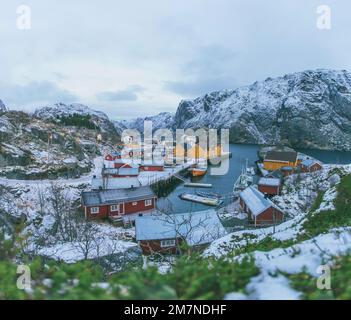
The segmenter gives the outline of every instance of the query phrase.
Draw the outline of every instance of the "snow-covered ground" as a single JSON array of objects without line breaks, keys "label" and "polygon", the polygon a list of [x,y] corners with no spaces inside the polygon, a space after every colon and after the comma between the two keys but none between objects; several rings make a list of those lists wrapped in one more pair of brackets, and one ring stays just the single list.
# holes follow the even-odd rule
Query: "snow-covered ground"
[{"label": "snow-covered ground", "polygon": [[[248,255],[252,256],[260,270],[259,276],[252,278],[246,289],[247,295],[236,293],[228,293],[226,299],[297,299],[302,295],[290,287],[289,280],[280,273],[294,274],[305,271],[314,276],[319,276],[318,267],[332,261],[333,257],[351,252],[351,227],[344,227],[331,230],[327,233],[319,235],[310,239],[296,243],[285,248],[276,248],[265,252],[257,250],[249,253],[241,253],[233,258],[239,260]],[[328,165],[321,174],[306,174],[299,178],[303,179],[297,182],[294,176],[288,178],[281,196],[275,197],[274,201],[286,210],[291,218],[287,221],[275,227],[243,230],[229,234],[213,242],[204,252],[204,256],[224,257],[236,250],[243,249],[239,252],[244,252],[247,244],[257,243],[268,237],[281,241],[292,240],[296,241],[297,236],[304,232],[303,227],[309,207],[313,203],[309,200],[316,198],[316,194],[311,193],[317,188],[325,191],[321,204],[312,214],[323,214],[323,211],[334,210],[333,200],[337,197],[336,184],[340,183],[340,177],[331,174],[331,170],[337,168],[347,174],[351,174],[351,165],[343,166]],[[306,208],[306,201],[310,204]]]},{"label": "snow-covered ground", "polygon": [[[81,184],[90,183],[93,175],[100,175],[102,170],[103,162],[103,157],[99,156],[101,157],[97,157],[93,160],[94,166],[93,170],[88,174],[82,176],[78,178],[66,179],[62,178],[54,180],[48,180],[50,179],[42,180],[23,180],[9,179],[0,177],[0,185],[9,186],[20,187],[27,186],[25,187],[36,186],[48,186],[53,183],[65,185],[77,185]],[[68,161],[72,160],[71,157]]]}]

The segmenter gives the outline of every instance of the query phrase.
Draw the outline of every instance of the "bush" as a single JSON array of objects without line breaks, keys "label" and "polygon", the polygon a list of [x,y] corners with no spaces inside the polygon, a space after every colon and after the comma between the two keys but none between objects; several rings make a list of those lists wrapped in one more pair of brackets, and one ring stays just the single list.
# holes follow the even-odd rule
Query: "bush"
[{"label": "bush", "polygon": [[304,230],[307,232],[308,237],[313,237],[326,232],[333,228],[342,227],[351,225],[351,175],[347,175],[342,178],[341,181],[337,187],[337,196],[334,202],[335,210],[329,210],[320,212],[316,214],[314,211],[319,208],[323,198],[323,194],[320,193],[308,216],[307,221],[303,225]]},{"label": "bush", "polygon": [[121,272],[107,278],[99,267],[89,262],[82,262],[70,265],[53,261],[45,266],[39,258],[30,264],[32,287],[30,291],[24,291],[17,288],[16,283],[18,275],[16,275],[17,265],[8,261],[0,261],[0,299],[78,299],[82,300],[97,299],[222,299],[227,293],[239,291],[243,292],[250,278],[258,274],[258,270],[252,259],[246,259],[241,262],[237,262],[204,258],[199,256],[178,258],[171,273],[160,274],[155,266],[144,269],[136,268]]},{"label": "bush", "polygon": [[334,299],[351,300],[351,254],[346,256],[340,257],[335,258],[334,263],[331,269],[331,289],[327,290],[323,289],[323,290],[318,289],[316,283],[317,279],[305,272],[293,275],[287,275],[290,280],[292,287],[298,291],[303,292],[302,298],[307,300],[328,299]]}]

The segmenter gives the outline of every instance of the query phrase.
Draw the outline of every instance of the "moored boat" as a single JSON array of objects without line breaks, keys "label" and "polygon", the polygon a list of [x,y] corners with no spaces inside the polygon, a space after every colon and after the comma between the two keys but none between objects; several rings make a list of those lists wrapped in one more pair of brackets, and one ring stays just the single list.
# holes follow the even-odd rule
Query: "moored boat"
[{"label": "moored boat", "polygon": [[190,168],[189,170],[192,176],[195,177],[202,176],[206,174],[207,170],[206,168]]},{"label": "moored boat", "polygon": [[211,198],[217,199],[221,199],[223,197],[220,194],[213,192],[198,191],[195,193],[199,196]]},{"label": "moored boat", "polygon": [[215,198],[211,198],[200,196],[193,194],[192,194],[182,193],[184,194],[180,194],[179,197],[184,200],[200,203],[206,205],[213,206],[217,206],[221,204],[223,202],[220,200]]}]

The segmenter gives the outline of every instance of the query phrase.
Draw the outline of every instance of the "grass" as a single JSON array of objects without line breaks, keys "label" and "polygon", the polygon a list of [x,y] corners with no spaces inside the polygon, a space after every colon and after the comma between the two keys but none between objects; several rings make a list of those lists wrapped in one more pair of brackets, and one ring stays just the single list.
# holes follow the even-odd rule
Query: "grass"
[{"label": "grass", "polygon": [[256,243],[252,243],[248,242],[246,246],[242,248],[235,252],[235,256],[236,255],[244,253],[250,253],[256,251],[260,251],[267,252],[277,248],[286,248],[291,246],[295,244],[295,240],[291,239],[282,241],[280,240],[273,239],[271,236],[267,236],[262,240]]},{"label": "grass", "polygon": [[314,277],[305,272],[303,272],[293,275],[284,275],[289,278],[290,282],[292,288],[303,293],[301,298],[308,300],[328,299],[351,300],[351,255],[346,255],[346,256],[335,258],[334,262],[331,268],[331,290],[325,289],[318,289],[317,284],[317,278]]},{"label": "grass", "polygon": [[351,175],[347,175],[342,178],[341,181],[337,187],[337,196],[334,202],[335,210],[328,210],[317,213],[313,212],[319,208],[323,198],[323,194],[321,192],[318,196],[315,202],[308,215],[307,220],[303,225],[303,229],[305,230],[305,234],[309,237],[313,237],[323,233],[327,232],[331,229],[339,227],[350,226],[351,224]]}]

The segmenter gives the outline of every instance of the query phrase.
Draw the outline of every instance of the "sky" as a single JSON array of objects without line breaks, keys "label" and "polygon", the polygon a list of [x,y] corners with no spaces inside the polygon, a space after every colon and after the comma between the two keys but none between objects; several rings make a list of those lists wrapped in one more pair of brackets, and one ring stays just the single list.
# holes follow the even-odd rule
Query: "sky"
[{"label": "sky", "polygon": [[[41,106],[58,102],[71,103],[83,103],[95,109],[103,111],[116,120],[156,114],[165,111],[175,112],[181,99],[192,99],[212,91],[235,88],[268,78],[308,69],[325,68],[351,70],[351,18],[351,2],[347,0],[207,0],[124,0],[74,0],[45,0],[2,0],[0,7],[0,99],[10,108],[29,111]],[[331,10],[330,29],[317,28],[317,21],[321,14],[316,11],[320,5],[329,5]],[[21,11],[20,5],[26,5],[30,10],[30,27],[28,30],[28,11]]]}]

